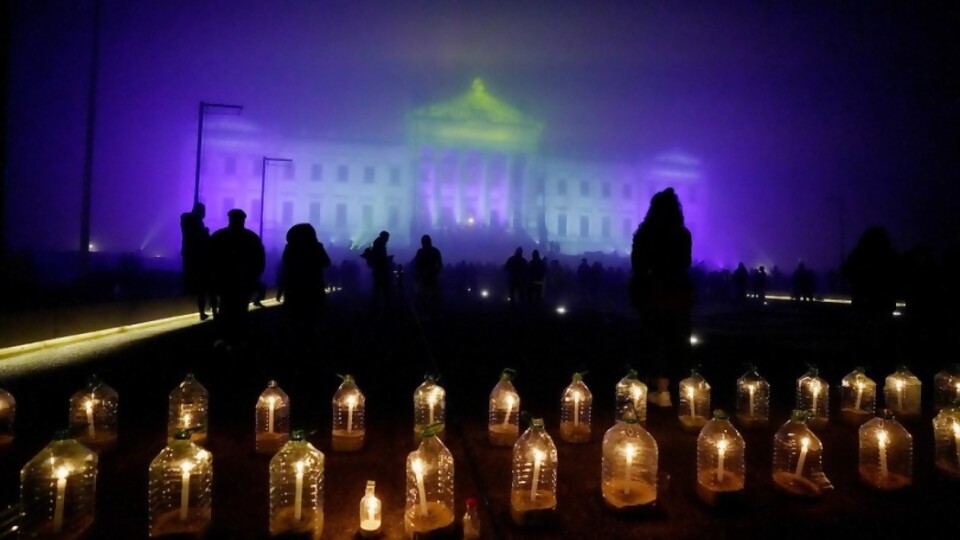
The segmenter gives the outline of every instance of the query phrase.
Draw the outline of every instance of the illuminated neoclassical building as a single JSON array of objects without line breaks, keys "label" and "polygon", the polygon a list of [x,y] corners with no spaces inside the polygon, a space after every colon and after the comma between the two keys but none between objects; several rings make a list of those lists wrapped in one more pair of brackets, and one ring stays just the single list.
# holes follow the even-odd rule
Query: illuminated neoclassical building
[{"label": "illuminated neoclassical building", "polygon": [[[407,141],[393,145],[344,143],[298,139],[264,133],[237,117],[224,117],[207,132],[202,165],[201,199],[208,205],[208,224],[219,227],[227,210],[236,206],[247,210],[249,229],[261,229],[266,246],[280,249],[289,226],[304,221],[312,223],[324,243],[359,246],[370,242],[380,230],[389,229],[393,246],[418,242],[420,234],[442,231],[500,230],[570,254],[590,252],[629,252],[632,234],[644,216],[652,194],[671,185],[679,194],[692,233],[704,219],[705,196],[697,159],[678,153],[664,153],[650,160],[627,163],[581,161],[543,154],[540,142],[544,126],[491,95],[480,80],[475,80],[468,92],[451,100],[415,109],[407,114]],[[289,158],[293,164],[270,161],[264,169],[264,157]]]}]

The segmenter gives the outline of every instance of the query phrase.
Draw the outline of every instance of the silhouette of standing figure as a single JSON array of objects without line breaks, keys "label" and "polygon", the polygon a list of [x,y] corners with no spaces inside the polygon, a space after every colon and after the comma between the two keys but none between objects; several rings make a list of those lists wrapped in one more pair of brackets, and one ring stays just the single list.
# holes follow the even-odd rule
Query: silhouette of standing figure
[{"label": "silhouette of standing figure", "polygon": [[325,269],[330,266],[331,261],[322,243],[318,241],[315,229],[308,223],[300,223],[291,227],[286,234],[287,243],[282,254],[282,268],[280,278],[285,299],[284,306],[292,324],[299,330],[308,331],[316,329],[324,305],[326,284],[324,276]]},{"label": "silhouette of standing figure", "polygon": [[436,310],[439,304],[439,275],[443,265],[442,256],[440,250],[433,246],[431,236],[424,234],[421,239],[421,247],[417,251],[413,262],[413,266],[418,288],[418,297],[420,301],[420,306],[425,313],[431,313]]},{"label": "silhouette of standing figure", "polygon": [[755,271],[753,277],[753,286],[755,295],[756,295],[761,306],[765,303],[766,299],[767,279],[768,277],[764,266],[760,265]]},{"label": "silhouette of standing figure", "polygon": [[181,214],[180,219],[180,225],[182,236],[182,244],[181,251],[183,266],[184,289],[186,293],[195,296],[200,319],[205,320],[209,317],[206,312],[206,307],[208,299],[212,312],[217,315],[217,298],[212,293],[210,285],[210,236],[209,229],[204,225],[205,211],[205,206],[199,202],[194,204],[192,211]]},{"label": "silhouette of standing figure", "polygon": [[734,290],[734,299],[736,304],[740,306],[746,305],[747,291],[749,279],[749,273],[743,262],[740,262],[737,268],[734,272],[732,278]]},{"label": "silhouette of standing figure", "polygon": [[850,283],[852,305],[855,310],[871,319],[883,319],[891,315],[895,307],[899,257],[885,228],[880,226],[874,226],[865,231],[843,265],[842,274]]},{"label": "silhouette of standing figure", "polygon": [[508,289],[509,299],[511,306],[515,307],[522,302],[526,284],[527,262],[523,255],[523,248],[517,247],[513,255],[507,259],[504,267],[507,273],[508,279]]},{"label": "silhouette of standing figure", "polygon": [[546,262],[541,256],[538,250],[533,250],[528,266],[529,285],[528,300],[531,305],[539,305],[543,299],[547,269]]},{"label": "silhouette of standing figure", "polygon": [[392,255],[387,255],[387,244],[390,234],[386,231],[381,231],[368,250],[362,255],[372,272],[373,284],[373,306],[375,315],[388,312],[392,309],[391,296],[392,292],[391,275],[393,259]]},{"label": "silhouette of standing figure", "polygon": [[211,236],[211,246],[213,277],[214,286],[220,297],[220,319],[223,325],[223,335],[228,347],[237,344],[245,329],[248,306],[258,287],[260,277],[265,267],[265,253],[263,244],[257,234],[244,227],[246,215],[240,208],[228,211],[228,226],[217,231]]},{"label": "silhouette of standing figure", "polygon": [[692,284],[687,272],[691,265],[692,237],[685,225],[680,201],[671,187],[653,195],[645,218],[634,234],[631,255],[632,278],[630,287],[632,304],[639,311],[642,340],[642,358],[650,359],[657,370],[657,390],[660,404],[669,405],[668,380],[677,378],[688,369],[690,362],[690,312],[693,304]]}]

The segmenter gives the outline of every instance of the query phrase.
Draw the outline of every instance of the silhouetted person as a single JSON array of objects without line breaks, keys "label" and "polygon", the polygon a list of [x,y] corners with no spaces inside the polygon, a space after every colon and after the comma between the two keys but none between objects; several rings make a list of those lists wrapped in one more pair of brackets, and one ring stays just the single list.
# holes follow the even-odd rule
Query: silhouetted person
[{"label": "silhouetted person", "polygon": [[543,299],[547,269],[546,261],[542,259],[538,250],[534,250],[531,255],[531,259],[528,264],[528,280],[529,278],[528,300],[531,305],[539,305]]},{"label": "silhouetted person", "polygon": [[211,250],[214,287],[220,298],[220,317],[224,330],[224,336],[228,345],[236,345],[243,332],[249,303],[257,291],[260,277],[265,268],[265,254],[264,247],[258,235],[244,227],[246,215],[240,208],[228,211],[228,226],[217,231],[211,236]]},{"label": "silhouetted person", "polygon": [[440,296],[439,283],[439,277],[443,264],[441,251],[433,245],[431,237],[425,234],[421,238],[421,246],[416,252],[413,263],[420,304],[424,312],[431,313],[438,307]]},{"label": "silhouetted person", "polygon": [[523,251],[521,247],[517,247],[513,255],[507,259],[504,267],[507,273],[508,281],[508,295],[512,306],[514,307],[523,302],[524,289],[526,285],[527,262],[523,255]]},{"label": "silhouetted person", "polygon": [[685,225],[680,202],[672,187],[653,195],[645,218],[634,234],[631,255],[632,278],[631,283],[631,303],[639,312],[643,347],[642,357],[651,359],[657,370],[657,388],[664,388],[668,379],[676,379],[689,368],[690,360],[690,312],[692,308],[692,285],[688,272],[691,265],[692,237]]},{"label": "silhouetted person", "polygon": [[865,231],[843,265],[842,273],[850,284],[852,305],[857,311],[873,318],[882,318],[890,315],[895,308],[896,283],[898,272],[898,254],[894,249],[886,229],[880,226],[874,226]]},{"label": "silhouetted person", "polygon": [[200,319],[207,320],[206,306],[209,298],[211,310],[217,315],[217,298],[211,291],[210,244],[210,236],[209,229],[204,225],[205,211],[205,206],[199,202],[194,204],[192,211],[183,213],[180,217],[180,225],[182,236],[182,244],[181,251],[183,266],[184,289],[186,293],[195,296]]},{"label": "silhouetted person", "polygon": [[592,277],[591,268],[586,258],[582,258],[580,263],[577,268],[576,275],[577,286],[581,297],[586,298],[590,296],[592,292]]},{"label": "silhouetted person", "polygon": [[799,262],[792,276],[792,286],[793,292],[792,296],[795,301],[812,301],[815,289],[815,276],[812,270],[808,269],[803,261]]},{"label": "silhouetted person", "polygon": [[286,244],[282,256],[282,263],[279,284],[284,296],[284,308],[294,326],[301,330],[311,330],[316,328],[324,304],[326,283],[324,275],[325,269],[330,266],[331,261],[322,243],[318,241],[315,229],[308,223],[300,223],[291,227],[286,234]]},{"label": "silhouetted person", "polygon": [[767,287],[767,282],[768,278],[765,267],[761,265],[753,272],[753,291],[762,307],[765,302]]},{"label": "silhouetted person", "polygon": [[376,314],[392,310],[392,256],[387,254],[387,243],[389,239],[389,233],[382,230],[373,242],[371,247],[364,251],[362,256],[371,270],[373,283],[373,307]]},{"label": "silhouetted person", "polygon": [[743,262],[740,262],[736,270],[733,272],[732,279],[734,294],[734,300],[739,305],[744,305],[746,302],[749,279],[749,273]]}]

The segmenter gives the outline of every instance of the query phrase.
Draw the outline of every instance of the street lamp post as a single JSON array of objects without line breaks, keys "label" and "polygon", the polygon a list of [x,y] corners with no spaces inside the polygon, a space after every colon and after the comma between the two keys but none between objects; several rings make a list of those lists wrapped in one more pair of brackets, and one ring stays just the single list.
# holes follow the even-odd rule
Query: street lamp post
[{"label": "street lamp post", "polygon": [[283,163],[292,164],[294,160],[287,158],[281,158],[269,157],[263,156],[262,161],[261,190],[260,203],[259,235],[262,240],[263,236],[264,211],[265,191],[265,174],[268,163]]},{"label": "street lamp post", "polygon": [[200,182],[201,159],[204,118],[205,113],[211,109],[241,113],[243,109],[242,105],[210,103],[200,101],[198,111],[198,125],[196,154],[195,175],[194,205],[199,202]]}]

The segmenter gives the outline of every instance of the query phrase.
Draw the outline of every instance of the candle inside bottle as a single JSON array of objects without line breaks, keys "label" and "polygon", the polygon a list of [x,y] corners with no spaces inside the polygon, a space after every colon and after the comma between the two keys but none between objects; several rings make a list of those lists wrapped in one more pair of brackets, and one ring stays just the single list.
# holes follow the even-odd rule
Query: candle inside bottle
[{"label": "candle inside bottle", "polygon": [[801,449],[798,461],[795,472],[795,476],[802,476],[802,474],[810,442],[808,437],[804,437],[801,441]]},{"label": "candle inside bottle", "polygon": [[267,398],[268,406],[268,418],[267,433],[274,433],[275,412],[275,408],[276,396],[270,396]]},{"label": "candle inside bottle", "polygon": [[856,385],[857,389],[857,395],[855,404],[854,409],[856,411],[860,411],[861,409],[862,396],[865,385],[863,381],[857,381]]},{"label": "candle inside bottle", "polygon": [[887,433],[884,430],[880,430],[877,435],[879,450],[879,454],[880,474],[881,480],[885,480],[888,476],[888,472],[886,448],[888,437]]},{"label": "candle inside bottle", "polygon": [[192,415],[188,412],[183,412],[185,413],[181,413],[181,429],[187,430],[191,428]]},{"label": "candle inside bottle", "polygon": [[423,462],[420,458],[415,458],[411,465],[413,471],[415,475],[417,485],[420,508],[420,515],[425,518],[428,514],[428,509],[424,479],[425,464]]},{"label": "candle inside bottle", "polygon": [[903,380],[898,378],[895,382],[895,386],[897,394],[897,409],[902,411],[903,407],[903,394],[904,384]]},{"label": "candle inside bottle", "polygon": [[185,461],[181,463],[182,476],[181,479],[181,499],[179,513],[179,517],[181,521],[187,520],[189,507],[189,500],[191,471],[194,465],[195,464],[189,461]]},{"label": "candle inside bottle", "polygon": [[514,403],[515,399],[513,394],[507,394],[504,399],[506,406],[506,411],[504,416],[503,425],[504,427],[508,426],[510,419],[511,413]]},{"label": "candle inside bottle", "polygon": [[756,384],[749,384],[747,385],[749,396],[749,417],[752,418],[755,416],[755,398]]},{"label": "candle inside bottle", "polygon": [[722,438],[717,442],[718,459],[718,463],[716,477],[717,482],[720,483],[723,481],[724,473],[724,461],[725,453],[728,443],[726,439]]},{"label": "candle inside bottle", "polygon": [[347,397],[345,401],[347,405],[348,409],[347,428],[348,433],[352,431],[353,425],[353,415],[354,409],[357,404],[357,396],[352,394]]},{"label": "candle inside bottle", "polygon": [[428,425],[433,425],[435,421],[435,408],[437,401],[437,394],[435,391],[430,393],[427,400],[428,406]]},{"label": "candle inside bottle", "polygon": [[624,448],[625,465],[624,476],[624,494],[630,494],[630,483],[632,479],[632,464],[636,451],[636,449],[633,444],[627,443]]},{"label": "candle inside bottle", "polygon": [[812,381],[810,384],[810,390],[812,395],[812,399],[811,412],[814,417],[818,417],[818,399],[820,391],[820,385],[818,381]]},{"label": "candle inside bottle", "polygon": [[539,476],[541,465],[546,456],[544,452],[538,449],[533,450],[534,466],[530,495],[530,500],[535,502],[538,489]]},{"label": "candle inside bottle", "polygon": [[687,388],[688,399],[690,406],[690,416],[692,420],[696,415],[696,405],[695,401],[696,393],[695,388],[691,386]]},{"label": "candle inside bottle", "polygon": [[634,384],[631,388],[631,396],[633,401],[634,407],[635,412],[638,412],[640,408],[640,404],[642,397],[642,390],[638,384]]},{"label": "candle inside bottle", "polygon": [[579,426],[579,408],[581,396],[578,391],[573,391],[574,405],[574,426]]},{"label": "candle inside bottle", "polygon": [[295,465],[296,470],[295,485],[294,514],[294,521],[300,521],[302,517],[303,482],[304,476],[304,464],[302,461],[298,461]]},{"label": "candle inside bottle", "polygon": [[85,403],[86,416],[87,418],[88,434],[91,438],[95,439],[96,437],[94,419],[94,402],[92,399],[88,399]]},{"label": "candle inside bottle", "polygon": [[955,446],[958,463],[958,467],[960,467],[960,422],[955,421],[952,425],[955,441]]},{"label": "candle inside bottle", "polygon": [[57,480],[56,488],[55,507],[53,523],[53,531],[56,535],[61,532],[63,523],[64,506],[65,500],[65,492],[69,468],[61,466],[57,469],[55,473]]},{"label": "candle inside bottle", "polygon": [[381,526],[381,519],[377,516],[380,505],[380,501],[375,495],[375,482],[371,480],[367,482],[366,492],[364,496],[361,500],[361,513],[360,530],[369,533],[377,532]]}]

